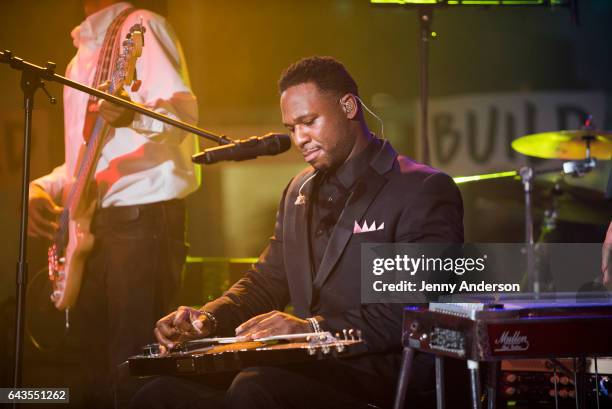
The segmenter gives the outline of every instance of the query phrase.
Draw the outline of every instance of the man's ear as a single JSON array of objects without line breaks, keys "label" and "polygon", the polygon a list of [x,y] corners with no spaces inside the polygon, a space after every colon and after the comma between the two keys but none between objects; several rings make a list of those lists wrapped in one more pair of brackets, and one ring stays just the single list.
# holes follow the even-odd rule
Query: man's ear
[{"label": "man's ear", "polygon": [[358,106],[356,97],[353,94],[349,93],[344,95],[340,100],[341,107],[347,118],[348,119],[354,119],[358,112]]}]

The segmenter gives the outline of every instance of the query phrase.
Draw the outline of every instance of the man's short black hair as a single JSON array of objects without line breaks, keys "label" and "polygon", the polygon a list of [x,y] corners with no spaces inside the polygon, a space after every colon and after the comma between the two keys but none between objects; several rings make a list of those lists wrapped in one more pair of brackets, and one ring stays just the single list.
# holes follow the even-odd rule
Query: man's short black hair
[{"label": "man's short black hair", "polygon": [[357,84],[343,64],[337,60],[331,57],[321,56],[315,56],[302,59],[294,63],[284,70],[278,83],[280,93],[291,87],[305,83],[312,82],[316,84],[321,91],[335,92],[342,96],[348,93],[358,96],[358,91]]}]

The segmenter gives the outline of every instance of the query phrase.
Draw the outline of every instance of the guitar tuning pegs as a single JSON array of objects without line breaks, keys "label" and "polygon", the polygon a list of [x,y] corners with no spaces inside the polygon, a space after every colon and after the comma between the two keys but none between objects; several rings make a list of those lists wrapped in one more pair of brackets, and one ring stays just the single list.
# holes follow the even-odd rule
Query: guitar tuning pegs
[{"label": "guitar tuning pegs", "polygon": [[356,332],[357,336],[357,340],[360,341],[362,341],[362,331],[358,329]]},{"label": "guitar tuning pegs", "polygon": [[354,330],[352,329],[351,328],[348,332],[349,336],[351,340],[355,340]]},{"label": "guitar tuning pegs", "polygon": [[342,331],[344,340],[348,340],[347,331],[348,330],[344,329]]},{"label": "guitar tuning pegs", "polygon": [[146,28],[143,23],[142,16],[140,19],[140,24],[136,24],[131,27],[129,31],[132,33],[136,31],[139,31],[143,33],[144,34],[146,30]]}]

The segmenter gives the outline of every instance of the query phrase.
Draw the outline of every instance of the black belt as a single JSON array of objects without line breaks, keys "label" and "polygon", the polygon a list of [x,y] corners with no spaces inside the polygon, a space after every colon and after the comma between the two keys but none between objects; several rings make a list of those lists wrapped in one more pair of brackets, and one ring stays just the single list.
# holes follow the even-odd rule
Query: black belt
[{"label": "black belt", "polygon": [[98,225],[102,225],[110,223],[122,223],[136,220],[144,215],[149,215],[153,216],[157,215],[162,216],[165,212],[184,211],[185,207],[185,199],[172,199],[174,200],[144,204],[124,206],[114,206],[97,209],[94,216],[94,224]]}]

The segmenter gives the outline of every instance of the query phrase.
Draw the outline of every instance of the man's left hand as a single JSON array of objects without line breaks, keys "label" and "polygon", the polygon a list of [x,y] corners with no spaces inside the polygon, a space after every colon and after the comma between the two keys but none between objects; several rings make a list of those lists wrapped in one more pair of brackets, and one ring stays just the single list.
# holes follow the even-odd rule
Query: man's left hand
[{"label": "man's left hand", "polygon": [[[107,122],[113,127],[117,128],[122,127],[127,127],[131,125],[134,118],[135,112],[105,100],[100,100],[98,106],[99,113],[102,117]],[[122,89],[117,96],[127,101],[132,101],[126,91]],[[104,84],[99,88],[104,91],[108,88],[108,84]]]},{"label": "man's left hand", "polygon": [[281,335],[299,333],[307,333],[312,331],[311,324],[307,321],[286,313],[274,310],[267,313],[256,316],[245,322],[236,328],[236,336],[254,339],[276,335]]}]

